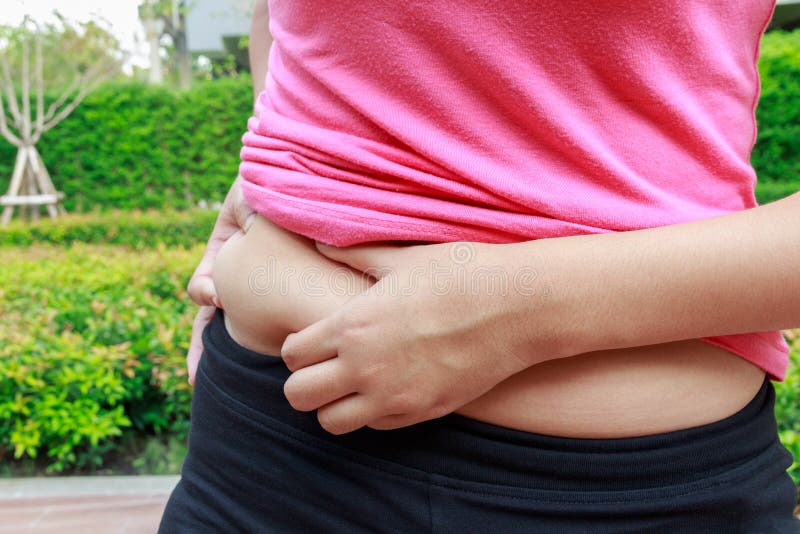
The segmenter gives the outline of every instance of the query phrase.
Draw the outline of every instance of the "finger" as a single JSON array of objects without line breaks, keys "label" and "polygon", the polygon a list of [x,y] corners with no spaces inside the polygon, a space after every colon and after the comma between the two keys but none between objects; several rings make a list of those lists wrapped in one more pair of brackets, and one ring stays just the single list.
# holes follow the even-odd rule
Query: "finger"
[{"label": "finger", "polygon": [[[246,233],[250,228],[255,220],[256,212],[251,210],[241,217],[242,222],[241,226],[242,230]],[[237,217],[237,221],[240,219]]]},{"label": "finger", "polygon": [[187,291],[191,299],[200,306],[218,306],[219,302],[215,302],[216,292],[212,276],[214,262],[220,249],[224,244],[238,229],[220,215],[205,248],[203,255],[194,272],[187,286]]},{"label": "finger", "polygon": [[407,249],[407,247],[385,245],[365,244],[342,248],[332,246],[316,241],[316,248],[322,254],[335,261],[348,265],[377,279],[384,278],[397,264],[397,256],[403,251]]},{"label": "finger", "polygon": [[390,430],[409,426],[417,423],[421,421],[419,416],[408,414],[394,414],[386,416],[374,420],[365,426],[378,430]]},{"label": "finger", "polygon": [[242,178],[237,178],[232,185],[227,195],[213,228],[202,257],[195,270],[187,286],[187,291],[191,299],[200,306],[214,306],[221,307],[219,302],[216,298],[216,292],[212,276],[214,262],[220,249],[231,236],[241,229],[237,217],[237,210],[241,213],[245,212],[243,206],[247,206],[242,196],[240,184]]},{"label": "finger", "polygon": [[284,393],[292,407],[300,411],[311,411],[355,392],[355,388],[348,376],[340,360],[334,358],[306,367],[291,374],[284,385]]},{"label": "finger", "polygon": [[212,277],[214,261],[220,249],[225,242],[235,231],[234,227],[226,221],[220,221],[221,215],[217,221],[204,251],[203,255],[187,285],[187,291],[191,299],[200,306],[217,306],[216,297],[216,292]]},{"label": "finger", "polygon": [[373,399],[361,394],[354,394],[324,406],[318,410],[317,417],[320,424],[325,430],[333,434],[342,434],[356,430],[366,425],[371,421],[383,415]]},{"label": "finger", "polygon": [[187,290],[192,300],[198,305],[203,306],[222,307],[221,303],[217,295],[213,279],[210,275],[201,275],[195,274],[190,280]]},{"label": "finger", "polygon": [[203,352],[202,332],[206,325],[211,320],[216,308],[209,306],[202,306],[194,318],[190,343],[187,355],[187,366],[189,378],[189,382],[194,385],[196,371]]},{"label": "finger", "polygon": [[247,203],[244,197],[242,188],[241,187],[241,176],[237,180],[237,187],[230,192],[233,196],[231,200],[236,225],[245,232],[247,231],[254,220],[256,213]]},{"label": "finger", "polygon": [[336,356],[338,352],[337,336],[339,320],[339,314],[332,314],[295,333],[289,334],[285,339],[281,349],[281,355],[287,367],[293,372],[311,365],[327,360]]}]

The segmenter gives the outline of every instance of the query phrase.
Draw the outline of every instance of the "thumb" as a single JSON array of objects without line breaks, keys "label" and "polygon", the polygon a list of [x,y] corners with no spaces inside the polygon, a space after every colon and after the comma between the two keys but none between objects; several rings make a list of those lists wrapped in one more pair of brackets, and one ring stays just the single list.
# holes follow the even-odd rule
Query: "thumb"
[{"label": "thumb", "polygon": [[187,287],[187,291],[191,299],[197,304],[201,306],[210,306],[221,307],[216,291],[213,280],[210,274],[200,272],[196,272],[192,277]]},{"label": "thumb", "polygon": [[398,263],[398,256],[405,247],[387,245],[365,244],[339,248],[316,241],[316,247],[319,252],[330,259],[347,265],[379,280],[395,269]]}]

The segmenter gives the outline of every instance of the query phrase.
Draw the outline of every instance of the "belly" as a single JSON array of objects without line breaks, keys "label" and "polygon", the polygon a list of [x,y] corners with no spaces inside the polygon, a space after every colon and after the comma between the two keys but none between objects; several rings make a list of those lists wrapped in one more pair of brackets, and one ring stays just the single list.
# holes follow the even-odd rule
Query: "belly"
[{"label": "belly", "polygon": [[[535,433],[578,438],[624,438],[672,431],[718,421],[738,411],[752,399],[764,380],[764,372],[739,356],[699,340],[683,341],[583,354],[539,364],[511,377],[480,397],[455,411],[461,415],[497,425]],[[258,215],[248,234],[237,234],[221,248],[214,267],[214,280],[225,315],[226,326],[233,338],[244,346],[266,355],[278,355],[287,333],[297,331],[322,318],[371,285],[370,279],[319,254],[311,240],[279,228]]]}]

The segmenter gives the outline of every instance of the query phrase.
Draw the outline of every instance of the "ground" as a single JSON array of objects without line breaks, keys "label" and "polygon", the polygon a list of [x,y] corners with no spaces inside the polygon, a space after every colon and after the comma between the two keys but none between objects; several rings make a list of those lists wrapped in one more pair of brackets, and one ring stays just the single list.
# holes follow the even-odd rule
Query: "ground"
[{"label": "ground", "polygon": [[0,480],[0,533],[29,534],[43,534],[47,533],[70,534],[106,533],[111,534],[151,534],[156,532],[164,507],[171,491],[178,480],[178,476],[119,476],[105,477],[20,478]]}]

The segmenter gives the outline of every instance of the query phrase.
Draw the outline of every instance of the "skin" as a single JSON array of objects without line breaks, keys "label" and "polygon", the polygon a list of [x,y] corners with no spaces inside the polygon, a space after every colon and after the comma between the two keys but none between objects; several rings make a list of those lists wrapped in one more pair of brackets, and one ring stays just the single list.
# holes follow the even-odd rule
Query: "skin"
[{"label": "skin", "polygon": [[[680,341],[552,359],[529,367],[510,377],[454,412],[474,419],[522,431],[577,438],[621,438],[672,431],[713,422],[733,414],[750,401],[763,382],[765,372],[744,359],[725,350],[697,340]],[[258,214],[247,231],[237,232],[220,248],[213,265],[213,278],[226,328],[235,342],[268,358],[280,358],[281,348],[289,333],[298,332],[332,314],[385,276],[378,290],[408,302],[418,292],[432,289],[435,296],[464,289],[485,291],[503,289],[497,278],[483,277],[474,244],[453,243],[446,257],[425,260],[405,283],[393,273],[370,268],[365,273],[323,256],[312,239],[287,231]],[[454,365],[468,361],[471,351],[481,352],[487,344],[494,352],[509,351],[504,339],[491,337],[497,330],[472,332],[469,326],[492,311],[491,300],[485,299],[477,312],[458,309],[415,308],[411,313],[438,316],[440,323],[455,331],[454,339],[464,347],[452,356]],[[535,276],[519,277],[507,290],[522,289],[529,296],[547,297],[547,291],[534,292],[543,277]],[[370,372],[366,360],[355,358],[344,369],[347,374]],[[324,428],[335,425],[324,417],[328,409],[322,406],[316,414]],[[405,328],[405,316],[390,316],[395,328]],[[314,411],[313,404],[305,406],[302,398],[293,405],[299,411]],[[334,383],[320,385],[324,393],[341,384],[334,378]],[[519,272],[531,276],[530,265]],[[328,363],[346,364],[344,357]],[[395,348],[393,358],[405,357]],[[446,264],[450,257],[456,261],[456,266]],[[499,320],[516,321],[501,315]],[[411,244],[401,241],[396,248]]]},{"label": "skin", "polygon": [[[501,267],[512,279],[516,272],[533,267],[537,274],[530,291],[511,291],[505,296],[453,291],[437,292],[425,280],[415,283],[413,292],[403,298],[379,290],[382,281],[315,324],[286,338],[280,353],[292,373],[284,388],[289,402],[302,410],[319,409],[319,419],[331,433],[346,433],[366,425],[378,429],[397,428],[444,415],[471,401],[511,375],[543,362],[577,355],[602,357],[602,351],[702,337],[793,328],[800,325],[800,280],[796,273],[800,258],[800,193],[769,204],[714,218],[628,232],[572,236],[501,245],[470,243],[476,252],[467,269]],[[317,244],[321,254],[359,270],[380,268],[383,275],[410,282],[414,270],[432,262],[456,271],[450,252],[457,243],[410,247],[360,246],[343,249]],[[466,319],[453,322],[453,314]]]},{"label": "skin", "polygon": [[[310,311],[304,316],[288,316],[280,327],[297,332],[288,336],[282,346],[255,347],[270,355],[279,353],[292,373],[284,388],[288,400],[297,410],[317,410],[322,426],[336,435],[367,426],[378,429],[396,428],[444,415],[531,368],[566,358],[609,358],[604,351],[717,335],[788,328],[800,325],[800,285],[792,270],[800,261],[800,194],[771,204],[707,220],[629,232],[546,239],[508,245],[454,243],[416,246],[366,245],[340,249],[305,240],[302,254],[293,249],[287,261],[309,262],[314,248],[337,265],[348,265],[353,279],[364,283],[353,295],[336,295],[296,308]],[[200,264],[189,284],[189,293],[200,306],[187,359],[192,383],[202,349],[200,334],[217,306],[240,300],[233,294],[218,299],[213,278],[235,266],[215,262],[222,247],[235,248],[255,220],[241,195],[238,178],[231,188]],[[465,273],[468,280],[479,268],[502,269],[509,279],[532,268],[536,273],[523,290],[500,296],[482,292],[443,291],[430,276],[419,276],[432,262],[444,271]],[[266,47],[251,46],[251,64],[266,63]],[[266,2],[256,2],[252,37],[264,34],[256,22],[260,8],[266,15]],[[240,313],[239,324],[251,313],[230,307],[226,314]],[[470,251],[466,264],[458,257],[457,247]],[[275,233],[270,250],[280,250],[283,245]],[[232,330],[233,337],[247,342],[246,334]],[[263,86],[263,77],[255,77],[257,94]],[[398,298],[396,287],[413,288]],[[258,232],[269,232],[259,221]],[[364,271],[373,277],[357,276]]]},{"label": "skin", "polygon": [[217,307],[221,307],[213,281],[214,263],[220,250],[234,235],[243,233],[249,228],[255,217],[255,213],[245,202],[240,188],[241,177],[237,177],[231,187],[221,208],[203,255],[187,286],[187,291],[194,302],[200,306],[194,320],[190,343],[187,355],[188,381],[193,385],[196,370],[203,350],[202,337],[202,330],[212,317]]},{"label": "skin", "polygon": [[[200,306],[194,321],[190,345],[187,355],[187,365],[189,372],[189,382],[193,384],[195,372],[203,350],[201,337],[202,331],[213,315],[216,307],[221,307],[217,297],[212,275],[214,262],[222,245],[238,232],[245,232],[253,221],[255,213],[243,199],[240,186],[241,177],[237,177],[229,190],[207,244],[206,249],[187,286],[187,291],[194,302]],[[256,0],[253,8],[249,40],[249,58],[253,80],[254,100],[264,88],[266,74],[268,69],[268,52],[271,39],[268,30],[269,17],[267,0]]]}]

